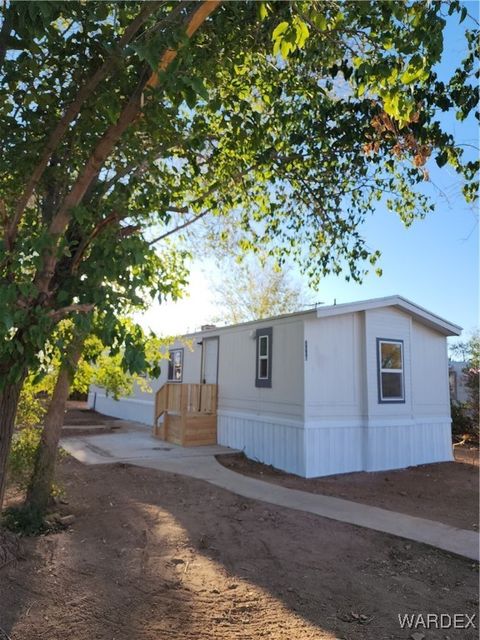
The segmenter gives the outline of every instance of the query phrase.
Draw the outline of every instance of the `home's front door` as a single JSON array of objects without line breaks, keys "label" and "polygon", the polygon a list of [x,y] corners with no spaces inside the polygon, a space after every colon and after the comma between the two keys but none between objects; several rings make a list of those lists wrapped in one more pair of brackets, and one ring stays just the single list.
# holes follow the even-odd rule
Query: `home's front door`
[{"label": "home's front door", "polygon": [[212,338],[204,338],[202,344],[202,371],[201,382],[204,384],[218,384],[218,364],[219,342],[219,337],[214,337]]}]

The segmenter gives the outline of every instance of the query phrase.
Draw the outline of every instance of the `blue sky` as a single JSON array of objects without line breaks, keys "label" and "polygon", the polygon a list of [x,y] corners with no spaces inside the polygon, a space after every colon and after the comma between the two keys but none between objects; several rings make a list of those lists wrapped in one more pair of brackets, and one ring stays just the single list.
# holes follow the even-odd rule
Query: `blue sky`
[{"label": "blue sky", "polygon": [[[432,183],[425,188],[433,194],[436,211],[423,220],[418,220],[409,228],[405,228],[399,218],[379,206],[375,214],[367,220],[362,230],[370,248],[382,251],[380,266],[384,273],[380,278],[373,273],[366,277],[361,285],[346,281],[342,276],[328,277],[323,280],[318,291],[312,294],[312,299],[331,305],[335,299],[339,303],[394,294],[399,294],[464,327],[464,337],[478,327],[479,291],[479,239],[478,206],[466,204],[461,194],[461,181],[452,169],[446,166],[439,170],[434,161],[428,164]],[[180,302],[154,306],[142,319],[142,323],[161,333],[176,334],[195,329],[220,314],[215,304],[208,273],[214,270],[213,264],[193,263],[188,296]],[[448,78],[464,56],[463,31],[469,19],[460,26],[457,19],[448,21],[443,59],[438,71],[442,78]],[[465,122],[457,122],[452,114],[442,119],[442,124],[453,133],[457,142],[478,147],[478,123],[473,117]],[[479,19],[479,5],[475,2],[467,2],[469,13]],[[465,151],[474,157],[479,151],[467,146]]]},{"label": "blue sky", "polygon": [[[382,252],[381,266],[383,270],[383,276],[379,278],[373,274],[366,278],[363,285],[348,283],[338,277],[325,279],[320,289],[320,298],[329,305],[336,297],[337,303],[398,293],[463,327],[465,335],[478,327],[479,295],[479,238],[478,205],[466,204],[461,194],[461,181],[452,169],[446,166],[440,170],[432,160],[427,166],[430,172],[432,184],[426,186],[433,195],[436,211],[423,220],[416,221],[410,228],[406,229],[398,218],[381,207],[365,225],[363,230],[370,246]],[[457,20],[449,20],[445,36],[445,48],[442,62],[438,69],[439,76],[447,79],[463,57],[464,47],[463,30],[468,20],[461,26]],[[459,122],[451,115],[442,118],[442,123],[455,137],[457,143],[473,145],[477,150],[467,146],[465,150],[472,158],[478,155],[478,123],[472,116],[466,122]],[[470,2],[466,4],[470,13],[478,20],[479,14],[479,3]]]}]

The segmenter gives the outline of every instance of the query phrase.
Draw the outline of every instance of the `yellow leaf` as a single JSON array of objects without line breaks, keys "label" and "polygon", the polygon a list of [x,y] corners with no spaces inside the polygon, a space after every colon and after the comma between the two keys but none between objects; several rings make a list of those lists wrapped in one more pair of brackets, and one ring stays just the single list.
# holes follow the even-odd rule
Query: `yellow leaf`
[{"label": "yellow leaf", "polygon": [[274,40],[278,40],[281,35],[288,29],[289,25],[288,23],[284,21],[279,24],[274,30],[272,34],[272,39]]}]

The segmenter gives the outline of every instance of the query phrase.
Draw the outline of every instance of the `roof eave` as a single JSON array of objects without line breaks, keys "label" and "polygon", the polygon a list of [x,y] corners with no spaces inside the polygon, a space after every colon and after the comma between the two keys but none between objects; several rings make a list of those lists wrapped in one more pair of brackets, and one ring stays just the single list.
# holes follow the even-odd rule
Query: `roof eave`
[{"label": "roof eave", "polygon": [[413,302],[398,295],[351,303],[347,303],[325,307],[321,307],[317,309],[317,318],[333,316],[385,307],[393,307],[408,313],[418,321],[446,336],[459,336],[463,328],[452,323],[430,312]]}]

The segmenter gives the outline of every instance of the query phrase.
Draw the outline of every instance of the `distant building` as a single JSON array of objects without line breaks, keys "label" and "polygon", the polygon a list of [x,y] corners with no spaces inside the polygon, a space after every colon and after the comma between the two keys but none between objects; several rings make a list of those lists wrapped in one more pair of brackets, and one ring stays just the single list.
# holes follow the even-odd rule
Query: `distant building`
[{"label": "distant building", "polygon": [[468,389],[465,383],[466,382],[463,370],[468,366],[466,362],[449,361],[449,378],[450,394],[451,400],[457,403],[464,403],[468,401],[469,397]]}]

